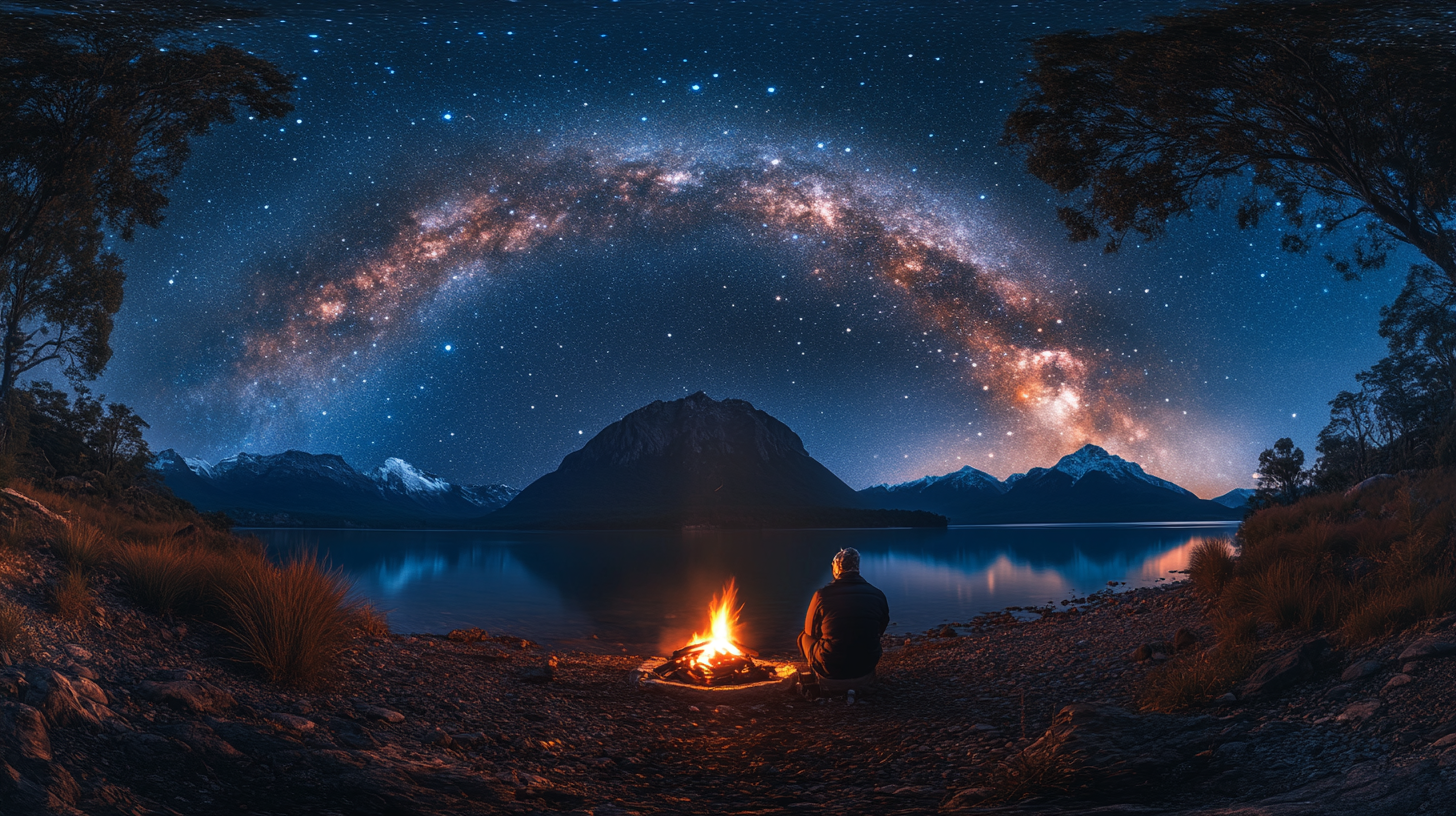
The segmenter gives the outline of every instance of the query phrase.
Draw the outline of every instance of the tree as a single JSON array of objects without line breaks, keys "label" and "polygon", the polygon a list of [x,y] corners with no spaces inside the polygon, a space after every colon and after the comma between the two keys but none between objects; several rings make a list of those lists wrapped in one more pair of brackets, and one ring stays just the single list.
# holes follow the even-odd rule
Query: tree
[{"label": "tree", "polygon": [[1291,438],[1280,438],[1273,447],[1260,453],[1257,476],[1259,486],[1256,494],[1267,502],[1275,501],[1288,505],[1297,500],[1306,481],[1306,472],[1302,469],[1306,454],[1300,449],[1295,447]]},{"label": "tree", "polygon": [[1328,2],[1247,0],[1150,19],[1147,30],[1122,30],[1098,36],[1075,30],[1033,40],[1034,67],[1024,76],[1030,90],[1005,122],[1003,143],[1025,149],[1027,170],[1065,195],[1077,194],[1076,204],[1057,211],[1073,242],[1108,235],[1105,251],[1116,251],[1130,231],[1150,240],[1164,233],[1168,220],[1235,198],[1239,228],[1254,227],[1268,214],[1280,215],[1288,228],[1282,247],[1303,253],[1323,234],[1352,221],[1364,231],[1347,256],[1326,255],[1347,278],[1381,266],[1396,242],[1411,245],[1452,281],[1456,282],[1456,41],[1446,0],[1334,0]]},{"label": "tree", "polygon": [[137,225],[158,227],[168,200],[166,192],[189,156],[191,138],[208,133],[215,124],[232,122],[239,107],[262,119],[282,116],[291,110],[292,78],[267,61],[225,44],[199,44],[189,32],[202,24],[247,15],[221,6],[125,3],[69,7],[62,13],[8,9],[0,13],[0,402],[8,397],[21,374],[51,362],[75,382],[95,377],[109,361],[112,318],[121,305],[124,276],[119,258],[104,248],[109,232],[130,241]]},{"label": "tree", "polygon": [[121,477],[131,477],[151,463],[153,458],[149,447],[143,437],[143,431],[150,426],[124,404],[111,403],[106,406],[106,412],[99,416],[86,437],[86,441],[95,454],[98,470],[110,479]]}]

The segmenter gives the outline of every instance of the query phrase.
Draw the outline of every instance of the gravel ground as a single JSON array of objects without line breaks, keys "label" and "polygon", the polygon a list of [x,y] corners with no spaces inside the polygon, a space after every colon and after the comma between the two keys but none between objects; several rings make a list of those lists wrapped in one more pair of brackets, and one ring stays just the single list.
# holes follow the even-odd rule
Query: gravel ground
[{"label": "gravel ground", "polygon": [[[335,679],[309,693],[269,686],[228,661],[222,636],[205,622],[164,620],[138,611],[103,581],[99,613],[85,626],[59,624],[45,609],[45,587],[55,568],[47,553],[0,553],[0,595],[32,609],[36,646],[25,660],[0,657],[0,812],[165,814],[658,813],[924,813],[946,808],[1038,812],[1314,813],[1453,813],[1450,733],[1456,733],[1456,656],[1401,661],[1398,656],[1420,636],[1440,643],[1451,622],[1439,622],[1359,653],[1328,653],[1309,679],[1278,695],[1236,701],[1191,715],[1134,715],[1136,686],[1158,661],[1130,657],[1140,644],[1170,641],[1180,627],[1211,638],[1191,593],[1181,583],[1091,599],[1083,609],[1024,621],[998,614],[956,628],[956,635],[887,639],[878,685],[849,704],[843,696],[811,703],[788,694],[741,704],[702,704],[636,688],[627,677],[647,656],[556,652],[505,635],[464,643],[436,635],[361,638],[345,655]],[[1008,768],[1061,770],[1020,802],[1004,802]],[[1271,657],[1301,644],[1287,633],[1266,640]],[[1365,675],[1342,681],[1346,669],[1368,664]],[[1068,775],[1077,762],[1097,772]]]}]

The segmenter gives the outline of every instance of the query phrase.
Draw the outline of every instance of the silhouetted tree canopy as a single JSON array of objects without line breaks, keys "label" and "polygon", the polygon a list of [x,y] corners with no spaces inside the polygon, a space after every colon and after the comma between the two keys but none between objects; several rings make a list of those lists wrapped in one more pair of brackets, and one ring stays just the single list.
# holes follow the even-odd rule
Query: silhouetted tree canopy
[{"label": "silhouetted tree canopy", "polygon": [[291,109],[292,78],[265,60],[228,45],[202,43],[194,33],[198,26],[248,14],[213,5],[116,3],[57,6],[38,10],[12,5],[0,11],[0,333],[0,401],[8,396],[21,373],[52,362],[74,381],[95,377],[109,361],[112,317],[121,306],[124,277],[119,258],[105,248],[109,232],[129,241],[137,225],[158,227],[168,200],[166,192],[189,156],[191,138],[205,134],[216,124],[232,122],[240,107],[261,118],[281,117]]},{"label": "silhouetted tree canopy", "polygon": [[1396,241],[1411,245],[1456,283],[1456,41],[1446,0],[1332,0],[1328,2],[1256,2],[1248,0],[1151,19],[1145,30],[1119,30],[1099,36],[1076,30],[1042,37],[1031,43],[1035,66],[1025,76],[1029,91],[1005,123],[1004,142],[1025,149],[1028,170],[1075,202],[1057,212],[1075,242],[1107,236],[1106,251],[1116,251],[1130,231],[1150,240],[1162,234],[1168,220],[1235,200],[1240,228],[1256,227],[1267,215],[1278,215],[1287,226],[1283,248],[1303,253],[1324,233],[1350,222],[1362,232],[1348,255],[1326,255],[1347,278],[1381,266]]},{"label": "silhouetted tree canopy", "polygon": [[1273,447],[1260,453],[1257,475],[1258,483],[1255,500],[1265,505],[1274,503],[1289,504],[1298,499],[1306,482],[1307,475],[1303,468],[1305,453],[1295,446],[1291,438],[1280,438]]}]

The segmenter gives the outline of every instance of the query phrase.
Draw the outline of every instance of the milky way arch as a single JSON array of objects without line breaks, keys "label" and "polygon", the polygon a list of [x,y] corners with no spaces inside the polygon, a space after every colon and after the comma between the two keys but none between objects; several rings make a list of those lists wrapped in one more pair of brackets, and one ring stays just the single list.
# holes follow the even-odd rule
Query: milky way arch
[{"label": "milky way arch", "polygon": [[1061,314],[1065,306],[1014,273],[983,262],[953,221],[899,193],[884,193],[868,180],[802,162],[759,157],[747,162],[716,163],[670,155],[627,157],[602,151],[564,151],[490,170],[487,181],[471,181],[471,190],[413,210],[394,236],[361,261],[301,269],[294,287],[259,295],[259,312],[277,318],[248,335],[234,376],[224,385],[242,405],[276,405],[323,399],[324,385],[344,367],[366,368],[389,353],[387,340],[413,332],[442,293],[481,276],[498,273],[503,261],[561,242],[593,243],[645,235],[681,234],[724,220],[769,243],[802,237],[798,245],[813,247],[815,272],[826,278],[865,274],[901,300],[925,327],[939,330],[971,363],[963,368],[979,398],[1015,412],[1047,441],[1044,447],[1065,450],[1069,442],[1113,440],[1131,444],[1147,437],[1126,396],[1132,373],[1114,374],[1104,355],[1079,346]]}]

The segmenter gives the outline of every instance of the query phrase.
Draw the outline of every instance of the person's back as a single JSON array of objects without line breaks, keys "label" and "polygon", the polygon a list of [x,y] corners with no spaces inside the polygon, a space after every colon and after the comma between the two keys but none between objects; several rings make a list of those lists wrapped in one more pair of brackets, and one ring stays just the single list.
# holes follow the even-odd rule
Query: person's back
[{"label": "person's back", "polygon": [[880,639],[889,623],[888,603],[885,594],[859,575],[859,554],[851,548],[836,555],[834,562],[835,579],[814,594],[807,611],[804,630],[799,639],[801,650],[816,674],[833,679],[850,679],[872,674],[882,654]]}]

